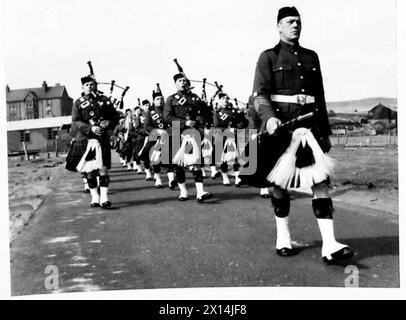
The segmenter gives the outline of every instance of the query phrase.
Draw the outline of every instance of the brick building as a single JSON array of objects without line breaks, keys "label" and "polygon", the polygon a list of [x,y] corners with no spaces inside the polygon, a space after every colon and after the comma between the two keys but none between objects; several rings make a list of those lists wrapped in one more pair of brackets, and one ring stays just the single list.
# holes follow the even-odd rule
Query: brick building
[{"label": "brick building", "polygon": [[61,130],[62,126],[70,124],[73,101],[69,96],[65,87],[58,83],[54,86],[50,86],[44,81],[41,87],[37,88],[16,89],[12,90],[8,85],[6,86],[7,120],[7,132],[8,152],[23,151],[23,142],[25,143],[27,150],[49,151],[54,149],[58,138],[60,139],[62,134],[66,134],[65,130]]}]

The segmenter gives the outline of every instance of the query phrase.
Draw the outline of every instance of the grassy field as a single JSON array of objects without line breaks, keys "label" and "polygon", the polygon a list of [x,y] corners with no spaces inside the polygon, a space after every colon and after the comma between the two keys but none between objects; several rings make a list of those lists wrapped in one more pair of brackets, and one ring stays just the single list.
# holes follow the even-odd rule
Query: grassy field
[{"label": "grassy field", "polygon": [[384,147],[346,147],[337,145],[331,149],[330,156],[334,158],[336,162],[335,177],[332,181],[333,197],[342,202],[355,206],[367,207],[375,210],[388,212],[392,214],[398,214],[399,210],[398,203],[399,199],[398,190],[398,151],[395,145]]}]

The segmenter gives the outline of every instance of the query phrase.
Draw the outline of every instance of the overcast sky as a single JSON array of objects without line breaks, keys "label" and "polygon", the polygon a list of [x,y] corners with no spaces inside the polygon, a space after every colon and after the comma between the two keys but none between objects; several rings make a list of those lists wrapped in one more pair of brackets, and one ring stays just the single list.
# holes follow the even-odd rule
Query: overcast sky
[{"label": "overcast sky", "polygon": [[[277,10],[283,5],[295,5],[301,14],[303,27],[300,41],[302,46],[315,50],[320,58],[327,100],[333,101],[371,97],[396,97],[396,12],[394,0],[356,1],[321,0],[305,1],[235,0],[231,1],[211,0],[200,1],[186,0],[156,1],[102,0],[75,0],[65,1],[43,0],[4,0],[2,4],[4,38],[5,80],[12,88],[39,87],[44,79],[50,86],[58,82],[67,86],[69,95],[75,99],[80,95],[80,77],[88,73],[87,61],[92,60],[98,82],[116,80],[117,84],[130,86],[126,100],[127,106],[135,106],[137,98],[150,98],[155,83],[159,82],[166,96],[174,92],[172,77],[177,71],[173,58],[178,59],[189,78],[201,80],[204,76],[211,82],[217,80],[231,96],[245,102],[251,92],[256,61],[261,51],[274,46],[279,40],[276,25]],[[194,92],[200,94],[200,83]],[[107,93],[108,87],[100,87]]]}]

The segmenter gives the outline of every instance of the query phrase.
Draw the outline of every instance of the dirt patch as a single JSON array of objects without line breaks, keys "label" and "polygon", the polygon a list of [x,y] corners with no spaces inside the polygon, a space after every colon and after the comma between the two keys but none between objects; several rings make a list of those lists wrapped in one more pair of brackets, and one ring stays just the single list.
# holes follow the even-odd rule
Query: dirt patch
[{"label": "dirt patch", "polygon": [[336,160],[335,178],[332,179],[333,195],[336,200],[355,205],[388,212],[394,214],[398,214],[398,150],[392,147],[372,148],[348,148],[335,146],[329,154]]},{"label": "dirt patch", "polygon": [[26,225],[31,221],[40,205],[42,204],[45,198],[51,191],[52,181],[58,170],[63,169],[64,159],[63,157],[48,159],[38,158],[31,161],[24,161],[14,158],[9,158],[8,163],[8,185],[9,207],[9,234],[10,244],[20,234]]}]

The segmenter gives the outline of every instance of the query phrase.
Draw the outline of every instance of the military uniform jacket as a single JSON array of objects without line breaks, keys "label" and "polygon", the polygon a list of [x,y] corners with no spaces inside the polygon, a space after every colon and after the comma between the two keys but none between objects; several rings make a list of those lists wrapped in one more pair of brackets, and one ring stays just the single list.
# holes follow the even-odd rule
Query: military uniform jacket
[{"label": "military uniform jacket", "polygon": [[[119,115],[110,101],[106,96],[94,93],[87,94],[89,95],[84,95],[73,103],[72,112],[72,127],[76,141],[83,141],[87,139],[99,139],[100,137],[94,134],[91,130],[93,123],[98,123],[103,120],[109,120],[110,124],[108,129],[114,129],[119,119]],[[107,136],[107,129],[102,136]]]},{"label": "military uniform jacket", "polygon": [[232,128],[242,129],[247,127],[249,121],[245,117],[244,112],[231,106],[232,107],[222,107],[218,109],[214,112],[213,120],[214,128],[219,128],[223,129]]},{"label": "military uniform jacket", "polygon": [[204,112],[206,105],[196,94],[189,92],[185,93],[179,92],[172,95],[167,98],[164,108],[163,115],[165,123],[167,123],[168,127],[172,127],[172,121],[180,121],[180,126],[181,132],[188,128],[186,125],[186,121],[191,120],[196,122],[194,128],[198,130],[202,130],[204,126]]},{"label": "military uniform jacket", "polygon": [[[278,45],[261,53],[258,60],[255,72],[253,90],[253,94],[259,102],[258,113],[262,121],[262,130],[270,117],[277,117],[284,122],[305,113],[316,109],[316,117],[313,117],[315,124],[320,131],[320,134],[324,136],[331,134],[326,108],[322,78],[318,56],[314,51],[302,47],[298,44],[292,45],[280,41]],[[260,97],[270,99],[270,94],[290,95],[303,94],[315,97],[315,104],[302,106],[294,103],[282,103],[280,102],[262,103]],[[313,110],[305,110],[311,106]]]},{"label": "military uniform jacket", "polygon": [[153,107],[147,112],[145,116],[144,129],[148,134],[154,129],[166,129],[168,124],[164,122],[163,115],[163,108],[161,107]]}]

